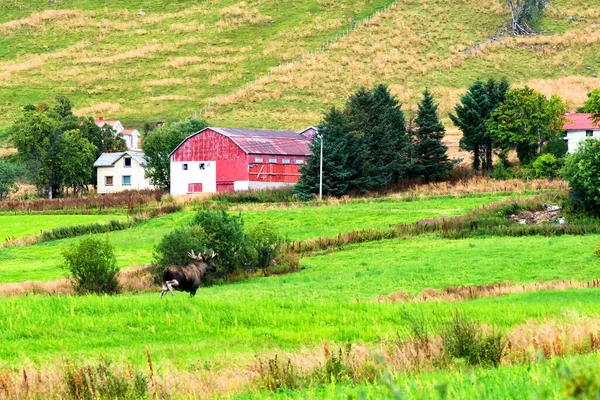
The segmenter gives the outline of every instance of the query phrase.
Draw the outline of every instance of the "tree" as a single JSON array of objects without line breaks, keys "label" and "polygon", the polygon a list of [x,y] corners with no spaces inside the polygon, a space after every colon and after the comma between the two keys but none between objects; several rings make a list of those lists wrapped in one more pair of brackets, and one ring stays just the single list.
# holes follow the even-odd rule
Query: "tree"
[{"label": "tree", "polygon": [[592,114],[592,118],[595,124],[600,125],[600,89],[595,89],[590,93],[588,95],[588,99],[584,106],[584,112]]},{"label": "tree", "polygon": [[600,186],[597,179],[600,175],[600,141],[596,139],[589,139],[584,141],[580,142],[578,151],[566,158],[565,166],[561,171],[561,176],[568,181],[571,188],[574,192],[582,196],[584,203],[589,210],[597,215],[600,215]]},{"label": "tree", "polygon": [[438,105],[434,103],[433,97],[427,88],[423,94],[423,98],[418,107],[417,117],[415,121],[418,127],[415,133],[416,140],[413,146],[413,156],[414,162],[413,169],[415,174],[422,177],[427,181],[435,181],[445,172],[452,168],[447,156],[447,147],[443,145],[441,141],[445,133],[445,129],[438,116]]},{"label": "tree", "polygon": [[63,266],[70,274],[73,286],[78,293],[83,294],[89,293],[104,294],[109,294],[118,293],[120,289],[117,277],[119,270],[117,266],[113,248],[110,244],[107,237],[103,240],[91,236],[82,240],[78,243],[67,249],[62,253],[65,260]]},{"label": "tree", "polygon": [[522,165],[530,163],[536,155],[543,155],[545,143],[562,136],[565,119],[566,106],[558,96],[554,95],[548,100],[544,95],[528,87],[520,89],[513,89],[507,92],[506,100],[492,115],[486,126],[493,139],[505,152],[514,147]]},{"label": "tree", "polygon": [[485,84],[479,80],[475,81],[467,93],[461,99],[461,103],[455,106],[456,115],[450,114],[450,117],[454,124],[463,132],[463,136],[460,141],[460,148],[473,154],[473,168],[476,172],[481,169],[486,171],[491,172],[492,168],[492,159],[494,148],[493,141],[487,130],[486,123],[492,113],[504,100],[509,87],[508,79],[504,78],[499,81],[491,78]]},{"label": "tree", "polygon": [[17,188],[16,181],[18,176],[21,172],[21,168],[5,160],[0,159],[0,200],[6,199],[12,192],[16,192]]},{"label": "tree", "polygon": [[511,18],[510,23],[512,34],[517,35],[530,34],[534,33],[534,29],[541,19],[542,19],[544,11],[549,0],[507,0],[508,6],[511,12]]},{"label": "tree", "polygon": [[55,147],[55,154],[58,164],[59,173],[61,177],[62,184],[73,189],[74,193],[81,192],[88,183],[92,182],[93,172],[93,164],[96,159],[96,154],[97,148],[84,137],[79,130],[69,130],[61,135],[58,140]]},{"label": "tree", "polygon": [[143,138],[142,146],[147,164],[145,175],[146,178],[151,178],[154,183],[166,190],[170,190],[170,154],[186,137],[203,129],[209,125],[204,121],[190,118],[186,120],[175,123],[167,124],[146,133]]},{"label": "tree", "polygon": [[350,179],[348,143],[344,118],[341,112],[333,107],[318,128],[319,134],[324,138],[321,142],[320,136],[314,136],[311,146],[312,155],[307,158],[307,163],[300,168],[301,177],[293,189],[293,193],[303,200],[308,200],[315,194],[319,192],[320,157],[321,143],[323,147],[323,194],[330,196],[340,196],[347,193]]},{"label": "tree", "polygon": [[[379,85],[370,90],[361,88],[349,98],[343,111],[332,109],[324,118],[319,131],[323,136],[323,193],[330,195],[341,195],[350,192],[364,192],[370,190],[378,190],[392,183],[397,183],[408,175],[410,164],[410,141],[406,133],[404,115],[396,98],[390,94],[386,85]],[[319,191],[319,169],[321,140],[317,136],[312,143],[312,156],[308,157],[307,164],[301,168],[302,175],[293,192],[305,200]]]}]

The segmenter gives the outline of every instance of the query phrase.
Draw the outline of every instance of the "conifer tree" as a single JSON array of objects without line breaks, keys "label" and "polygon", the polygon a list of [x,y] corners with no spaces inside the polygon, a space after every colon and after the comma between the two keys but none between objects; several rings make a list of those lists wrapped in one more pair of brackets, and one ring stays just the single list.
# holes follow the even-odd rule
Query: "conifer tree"
[{"label": "conifer tree", "polygon": [[437,111],[438,107],[428,89],[423,94],[423,100],[419,103],[416,121],[418,128],[415,132],[415,142],[413,148],[413,155],[414,163],[413,168],[415,175],[419,176],[428,181],[435,181],[445,172],[452,168],[446,153],[448,148],[441,141],[445,132],[445,128],[439,119]]},{"label": "conifer tree", "polygon": [[[332,108],[318,128],[319,136],[315,136],[311,145],[312,155],[307,158],[307,163],[300,168],[302,175],[298,182],[293,189],[293,193],[303,200],[307,200],[319,192],[320,164],[320,157],[321,143],[323,143],[323,195],[341,196],[347,192],[351,173],[348,160],[349,155],[344,116],[337,109]],[[323,135],[323,141],[321,142],[319,135]]]}]

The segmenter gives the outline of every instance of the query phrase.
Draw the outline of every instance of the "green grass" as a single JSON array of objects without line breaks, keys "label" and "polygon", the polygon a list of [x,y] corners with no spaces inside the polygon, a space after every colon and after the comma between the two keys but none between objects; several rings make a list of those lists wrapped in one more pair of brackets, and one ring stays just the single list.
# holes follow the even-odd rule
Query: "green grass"
[{"label": "green grass", "polygon": [[[443,215],[452,216],[464,213],[477,206],[500,200],[505,197],[488,196],[484,197],[427,200],[415,202],[387,202],[315,207],[306,207],[295,209],[283,209],[243,212],[247,227],[264,222],[272,223],[279,229],[280,233],[292,240],[329,235],[370,227],[384,227],[389,225],[414,222],[424,218],[435,218]],[[80,239],[72,238],[30,246],[0,249],[0,282],[17,282],[23,280],[37,280],[44,281],[57,279],[64,276],[64,272],[58,267],[62,262],[62,251]],[[148,221],[128,230],[112,232],[106,235],[114,246],[119,267],[150,264],[153,248],[167,232],[179,226],[188,224],[193,216],[193,212],[183,212],[165,216]]]},{"label": "green grass", "polygon": [[19,238],[38,234],[42,231],[49,230],[54,228],[95,223],[105,223],[111,220],[126,220],[128,216],[122,215],[0,215],[0,240],[7,238]]},{"label": "green grass", "polygon": [[[594,398],[598,390],[600,369],[600,353],[552,359],[529,365],[519,365],[505,366],[495,369],[476,368],[472,369],[460,369],[448,372],[424,373],[402,377],[391,382],[398,388],[403,399],[435,400],[440,399],[524,399],[557,398]],[[348,398],[375,399],[390,399],[394,398],[390,389],[381,382],[354,386],[340,385],[331,385],[314,389],[297,391],[285,391],[275,394],[268,392],[243,394],[234,398],[238,399],[266,398],[285,399],[331,399]],[[590,392],[577,392],[585,388]]]}]

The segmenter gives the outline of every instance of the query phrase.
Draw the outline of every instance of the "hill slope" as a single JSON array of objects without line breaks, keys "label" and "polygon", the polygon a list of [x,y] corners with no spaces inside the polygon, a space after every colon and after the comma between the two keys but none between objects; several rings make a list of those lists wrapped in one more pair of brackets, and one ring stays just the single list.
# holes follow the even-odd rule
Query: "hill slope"
[{"label": "hill slope", "polygon": [[[204,109],[209,122],[217,125],[300,128],[318,123],[324,109],[343,103],[348,94],[361,85],[369,86],[377,82],[387,82],[402,101],[412,109],[425,85],[431,87],[442,103],[442,112],[450,111],[463,90],[474,78],[506,75],[515,83],[527,83],[547,93],[558,92],[573,107],[581,104],[590,88],[600,86],[594,75],[600,63],[600,3],[596,0],[554,0],[543,23],[544,35],[520,38],[498,36],[500,40],[490,41],[509,16],[498,0],[296,0],[292,3],[272,0],[251,0],[243,2],[227,0],[160,2],[147,0],[135,3],[127,0],[102,3],[89,0],[31,1],[27,7],[10,0],[0,0],[0,127],[10,124],[24,104],[48,100],[60,92],[72,97],[80,113],[119,118],[137,126],[144,121],[174,120]],[[352,25],[379,10],[384,10],[363,23]]]}]

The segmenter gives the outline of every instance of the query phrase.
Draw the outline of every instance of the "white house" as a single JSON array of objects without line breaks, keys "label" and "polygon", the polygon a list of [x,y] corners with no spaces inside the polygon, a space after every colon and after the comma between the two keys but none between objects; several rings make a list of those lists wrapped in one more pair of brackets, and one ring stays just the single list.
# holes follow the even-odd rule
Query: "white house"
[{"label": "white house", "polygon": [[565,137],[565,141],[568,146],[568,152],[573,153],[577,151],[580,142],[588,138],[600,139],[600,126],[592,121],[591,114],[576,113],[566,115],[567,121],[564,125]]},{"label": "white house", "polygon": [[101,128],[107,125],[111,127],[115,132],[117,134],[122,134],[126,142],[128,150],[139,150],[141,147],[141,142],[139,139],[140,133],[135,129],[125,129],[119,120],[105,120],[101,115],[95,122],[96,125]]},{"label": "white house", "polygon": [[144,158],[144,154],[140,152],[126,151],[127,152],[104,153],[97,159],[93,166],[97,168],[98,193],[102,194],[119,192],[127,190],[155,189],[155,186],[151,184],[150,179],[144,177],[146,162]]}]

